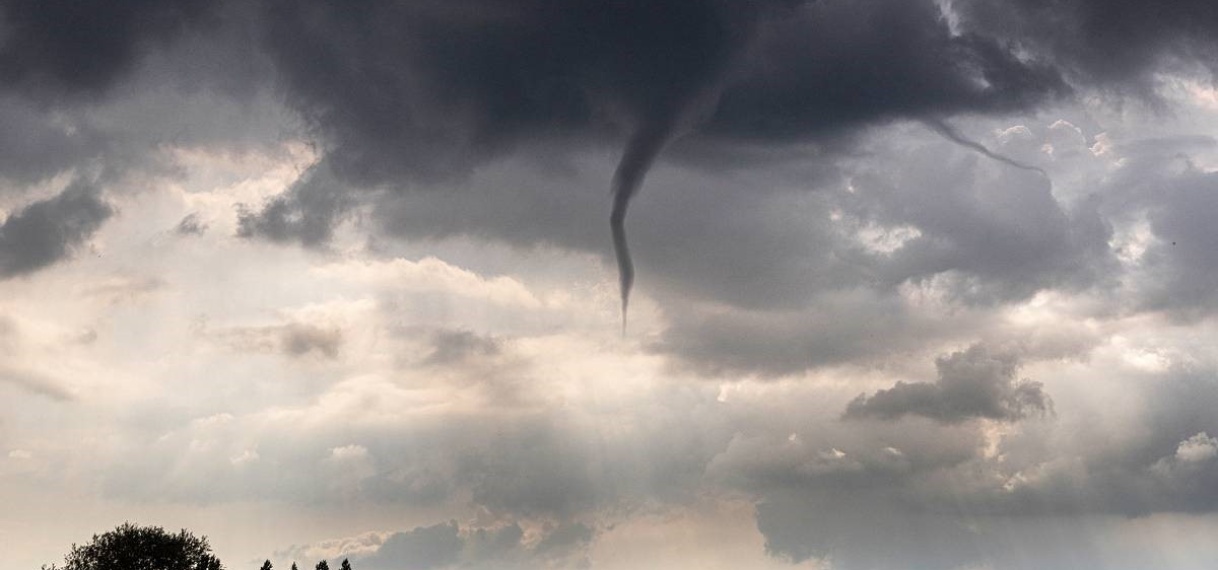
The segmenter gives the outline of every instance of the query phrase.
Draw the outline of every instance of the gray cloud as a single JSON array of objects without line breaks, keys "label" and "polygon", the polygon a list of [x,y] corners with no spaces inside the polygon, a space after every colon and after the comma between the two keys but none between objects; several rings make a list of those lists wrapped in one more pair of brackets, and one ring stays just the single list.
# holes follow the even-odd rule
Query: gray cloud
[{"label": "gray cloud", "polygon": [[103,6],[70,2],[42,2],[34,0],[13,0],[0,7],[0,79],[7,88],[43,95],[59,96],[96,95],[110,87],[121,77],[130,72],[138,59],[153,45],[172,39],[184,29],[201,23],[209,13],[213,3],[202,0],[177,0],[169,2],[142,0],[124,0]]},{"label": "gray cloud", "polygon": [[426,360],[428,364],[441,365],[456,365],[467,361],[472,358],[494,357],[501,353],[501,345],[496,339],[481,336],[469,331],[460,331],[443,330],[434,332],[432,342],[433,350]]},{"label": "gray cloud", "polygon": [[446,568],[497,569],[553,568],[572,568],[587,567],[588,562],[583,552],[594,536],[594,530],[581,523],[566,523],[547,529],[537,541],[528,540],[518,522],[498,527],[462,527],[454,521],[396,533],[387,537],[374,553],[357,558],[353,564],[373,570],[426,570]]},{"label": "gray cloud", "polygon": [[945,277],[954,296],[967,302],[982,303],[1024,299],[1045,288],[1080,289],[1104,283],[1116,269],[1116,261],[1107,244],[1113,229],[1098,212],[1098,201],[1084,201],[1069,207],[1057,201],[1048,178],[1029,172],[980,169],[974,156],[944,161],[940,150],[928,145],[890,171],[864,175],[854,181],[861,201],[858,211],[887,227],[909,225],[921,233],[901,245],[879,268],[880,275],[891,282],[922,281],[933,276]]},{"label": "gray cloud", "polygon": [[1122,520],[1103,517],[995,517],[966,513],[911,511],[885,505],[882,493],[865,500],[853,495],[845,500],[828,496],[810,497],[806,494],[777,494],[758,506],[758,527],[766,537],[766,551],[772,555],[789,561],[826,560],[840,570],[953,570],[959,568],[991,568],[998,570],[1034,568],[1100,567],[1124,570],[1135,570],[1160,563],[1157,555],[1131,546],[1097,541],[1096,537],[1123,532]]},{"label": "gray cloud", "polygon": [[1218,508],[1218,462],[1207,452],[1208,441],[1199,434],[1213,434],[1218,424],[1209,412],[1218,400],[1218,383],[1213,369],[1191,371],[1175,370],[1148,379],[1149,383],[1138,388],[1136,393],[1147,402],[1145,410],[1132,429],[1108,430],[1093,428],[1077,433],[1064,452],[1080,458],[1078,464],[1047,466],[1053,462],[1038,453],[1040,445],[1030,438],[1012,441],[1010,447],[1029,472],[1043,471],[1039,476],[1020,483],[1011,492],[980,498],[978,504],[984,508],[1012,512],[1100,512],[1134,517],[1159,512],[1209,513]]},{"label": "gray cloud", "polygon": [[113,213],[112,208],[98,196],[97,189],[78,179],[57,196],[31,204],[9,215],[0,226],[0,278],[10,278],[36,271],[71,256],[75,249],[89,239]]},{"label": "gray cloud", "polygon": [[[1215,420],[1204,411],[1218,402],[1211,370],[1186,373],[1175,371],[1130,384],[1126,378],[1119,388],[1148,406],[1133,418],[1116,418],[1102,401],[1092,402],[1106,410],[1100,417],[1075,416],[1068,422],[1024,422],[990,445],[973,423],[934,423],[914,417],[900,423],[850,421],[801,431],[798,437],[782,437],[778,427],[768,436],[738,437],[711,466],[718,479],[758,497],[757,521],[771,555],[791,560],[826,559],[842,569],[909,568],[936,570],[977,566],[1006,569],[1074,564],[1129,569],[1150,565],[1153,555],[1141,548],[1095,540],[1156,513],[1212,513],[1215,506],[1214,477],[1218,477],[1218,451],[1211,436]],[[770,414],[782,415],[782,408],[769,407]]]},{"label": "gray cloud", "polygon": [[191,213],[186,216],[174,227],[174,231],[177,235],[186,236],[195,236],[204,234],[208,230],[208,225],[203,221],[198,213]]},{"label": "gray cloud", "polygon": [[294,356],[301,356],[313,353],[332,359],[337,357],[342,344],[343,337],[341,329],[334,327],[322,327],[314,325],[294,323],[284,327],[280,335],[281,349],[287,354]]},{"label": "gray cloud", "polygon": [[1031,413],[1052,413],[1052,403],[1041,383],[1018,379],[1019,359],[1013,354],[992,351],[983,345],[975,345],[964,351],[956,352],[937,359],[938,380],[934,383],[912,383],[898,382],[893,388],[880,391],[871,396],[861,395],[849,404],[843,416],[848,419],[875,418],[892,420],[908,415],[916,415],[947,423],[954,423],[976,418],[1010,421],[1019,420]]},{"label": "gray cloud", "polygon": [[457,562],[464,547],[464,541],[455,522],[427,527],[419,527],[411,531],[396,533],[387,538],[377,551],[363,560],[371,568],[400,568],[426,570],[448,566]]},{"label": "gray cloud", "polygon": [[1178,176],[1169,178],[1156,188],[1154,197],[1147,196],[1150,226],[1156,238],[1143,255],[1144,269],[1153,279],[1146,292],[1145,303],[1147,308],[1167,311],[1183,317],[1196,317],[1212,313],[1218,302],[1218,231],[1212,214],[1218,206],[1218,197],[1214,190],[1218,185],[1218,174],[1201,172],[1190,169]]},{"label": "gray cloud", "polygon": [[343,332],[341,327],[300,322],[291,322],[287,324],[255,327],[234,327],[220,330],[210,334],[236,350],[252,352],[275,352],[291,357],[301,357],[312,355],[329,359],[337,358],[343,343]]},{"label": "gray cloud", "polygon": [[346,189],[332,175],[327,165],[323,164],[312,167],[283,193],[270,199],[257,210],[243,206],[238,215],[238,235],[246,238],[259,237],[276,242],[296,242],[306,246],[323,246],[331,238],[334,226],[353,205],[352,199],[346,195]]},{"label": "gray cloud", "polygon": [[38,181],[68,169],[81,161],[100,154],[104,146],[104,137],[94,129],[57,116],[56,112],[34,102],[10,95],[0,95],[0,180],[7,180],[19,186]]},{"label": "gray cloud", "polygon": [[898,298],[887,293],[865,290],[843,293],[827,293],[809,300],[813,307],[801,310],[733,310],[720,307],[702,307],[675,299],[663,298],[669,322],[663,336],[648,346],[654,351],[679,357],[682,365],[704,374],[723,375],[758,373],[768,376],[792,374],[808,369],[851,363],[863,364],[914,350],[928,342],[943,341],[983,329],[986,325],[984,315],[968,311],[946,318],[932,316],[909,308]]},{"label": "gray cloud", "polygon": [[1195,64],[1212,67],[1213,57],[1218,46],[1218,9],[1205,0],[1183,0],[1164,5],[1146,2],[1125,2],[1117,5],[1099,0],[1068,0],[1047,5],[1034,0],[992,1],[952,3],[964,27],[1016,42],[1037,54],[1049,58],[1074,80],[1097,83],[1108,88],[1144,96],[1150,94],[1154,71],[1159,68]]}]

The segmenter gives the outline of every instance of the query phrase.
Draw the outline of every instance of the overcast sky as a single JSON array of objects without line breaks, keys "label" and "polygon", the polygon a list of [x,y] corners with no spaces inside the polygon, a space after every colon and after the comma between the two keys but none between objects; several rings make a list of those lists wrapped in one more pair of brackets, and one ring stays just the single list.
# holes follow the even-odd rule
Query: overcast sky
[{"label": "overcast sky", "polygon": [[[350,559],[358,570],[504,569],[1193,570],[1218,568],[1218,2],[1078,0],[371,0],[0,0],[0,543],[5,566],[34,569],[124,520],[205,534],[229,569]],[[633,269],[625,333],[621,310]]]}]

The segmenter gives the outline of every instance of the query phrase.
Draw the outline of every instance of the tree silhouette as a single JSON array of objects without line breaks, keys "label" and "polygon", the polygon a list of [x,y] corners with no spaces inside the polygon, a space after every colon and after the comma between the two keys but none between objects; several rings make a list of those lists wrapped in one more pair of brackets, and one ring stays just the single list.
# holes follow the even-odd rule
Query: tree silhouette
[{"label": "tree silhouette", "polygon": [[293,562],[291,568],[291,570],[298,570],[297,566],[295,562]]},{"label": "tree silhouette", "polygon": [[342,562],[340,568],[340,570],[352,570],[352,568],[348,560],[348,559],[345,558]]},{"label": "tree silhouette", "polygon": [[269,559],[264,562],[264,563],[260,569],[261,570],[273,570],[273,566]]},{"label": "tree silhouette", "polygon": [[212,553],[206,537],[195,537],[184,529],[176,534],[170,534],[160,527],[141,527],[128,522],[113,530],[100,535],[94,535],[90,543],[82,546],[73,545],[70,551],[65,557],[63,566],[43,566],[43,570],[127,570],[138,569],[173,570],[223,570],[222,564]]},{"label": "tree silhouette", "polygon": [[315,570],[330,570],[329,567],[328,562],[324,560],[318,562],[315,568]]}]

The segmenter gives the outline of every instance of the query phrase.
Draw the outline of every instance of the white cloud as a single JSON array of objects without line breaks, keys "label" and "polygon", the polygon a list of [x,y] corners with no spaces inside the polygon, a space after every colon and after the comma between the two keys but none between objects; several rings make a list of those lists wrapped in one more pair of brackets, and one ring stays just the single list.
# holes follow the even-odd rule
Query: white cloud
[{"label": "white cloud", "polygon": [[1176,453],[1176,458],[1182,462],[1193,463],[1199,463],[1210,460],[1218,456],[1218,438],[1209,437],[1206,432],[1200,432],[1186,440],[1182,441],[1177,448]]}]

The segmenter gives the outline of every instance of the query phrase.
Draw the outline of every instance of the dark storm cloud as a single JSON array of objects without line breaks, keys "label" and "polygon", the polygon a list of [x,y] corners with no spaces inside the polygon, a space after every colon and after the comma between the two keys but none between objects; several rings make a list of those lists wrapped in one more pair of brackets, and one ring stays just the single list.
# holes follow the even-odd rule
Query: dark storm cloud
[{"label": "dark storm cloud", "polygon": [[[1006,165],[941,139],[914,121],[859,139],[859,152],[826,154],[745,171],[708,171],[681,163],[658,164],[650,176],[650,188],[634,218],[633,239],[648,245],[634,255],[652,297],[662,305],[668,329],[650,347],[678,356],[701,372],[786,374],[812,367],[860,361],[910,350],[934,341],[971,342],[995,315],[986,311],[999,303],[1022,301],[1043,290],[1083,291],[1108,288],[1120,268],[1108,244],[1113,233],[1101,200],[1060,198],[1043,176]],[[591,155],[578,157],[557,174],[549,166],[512,160],[482,167],[454,192],[380,193],[371,217],[388,233],[412,240],[468,236],[526,247],[543,243],[602,254],[609,248],[601,222],[603,191],[596,187],[598,177],[613,169],[608,159]],[[910,284],[968,305],[947,313],[934,306],[913,307],[901,292]],[[1047,159],[1036,140],[1013,150],[990,134],[979,137],[989,146],[1033,164]],[[859,238],[866,233],[899,236],[878,251]]]},{"label": "dark storm cloud", "polygon": [[[714,0],[650,2],[556,2],[537,0],[509,4],[484,1],[337,4],[269,2],[245,9],[193,0],[169,3],[121,2],[103,10],[69,3],[10,2],[3,7],[4,71],[19,92],[101,93],[111,91],[152,49],[185,37],[192,48],[175,56],[191,68],[194,82],[257,84],[276,68],[286,100],[320,135],[325,175],[311,170],[281,196],[242,213],[240,234],[322,246],[355,202],[351,186],[416,188],[466,177],[490,159],[524,154],[558,163],[574,152],[616,141],[625,143],[614,184],[606,171],[583,182],[599,193],[613,186],[617,222],[662,148],[685,136],[674,157],[698,168],[750,161],[760,150],[793,142],[845,140],[860,127],[906,117],[937,124],[956,115],[1026,112],[1068,92],[1101,76],[1134,82],[1170,57],[1199,58],[1212,43],[1214,9],[1192,0],[1153,10],[1148,3],[1124,3],[1111,9],[1083,0],[1054,3],[1052,10],[1034,2],[802,2]],[[941,272],[911,274],[924,264],[946,267],[971,258],[957,289],[975,301],[1019,299],[1044,286],[1088,284],[1076,271],[1098,269],[1074,254],[1097,254],[1104,224],[1085,212],[1065,219],[1086,235],[1044,234],[1068,247],[1037,253],[1056,269],[1036,272],[1021,287],[1009,276],[1026,273],[1027,247],[1014,260],[1003,255],[973,256],[963,244],[929,236],[903,252],[905,268],[891,267],[883,273],[894,282]],[[18,150],[2,154],[17,175],[28,165],[35,180],[97,152],[51,128],[43,136],[7,143]],[[602,234],[572,242],[557,222],[529,220],[507,238],[519,242],[545,241],[583,249],[610,243]],[[621,254],[623,285],[629,285],[633,262]],[[584,200],[597,217],[605,214],[601,198]],[[625,254],[624,226],[617,226],[616,247]],[[484,234],[468,223],[449,232]],[[206,35],[232,49],[208,49]],[[1020,240],[995,240],[1002,252]],[[271,67],[240,64],[261,61],[265,51]],[[979,251],[992,242],[969,237]],[[163,61],[156,72],[176,76]],[[633,233],[647,232],[636,220]]]},{"label": "dark storm cloud", "polygon": [[1039,0],[986,0],[951,3],[961,17],[962,26],[1016,43],[1033,52],[1050,58],[1074,80],[1145,95],[1149,94],[1153,74],[1164,66],[1197,65],[1208,66],[1212,72],[1218,48],[1218,6],[1207,0],[1178,0],[1170,2],[1083,0],[1066,0],[1051,2]]},{"label": "dark storm cloud", "polygon": [[880,391],[871,396],[860,395],[848,405],[844,417],[848,419],[874,418],[892,420],[908,415],[916,415],[946,423],[955,423],[977,418],[1005,421],[1019,420],[1031,413],[1052,413],[1052,404],[1041,383],[1017,379],[1016,374],[1020,365],[1019,359],[1013,354],[992,351],[982,345],[976,345],[966,350],[938,358],[936,362],[939,377],[935,383],[911,383],[899,382],[892,388]]},{"label": "dark storm cloud", "polygon": [[75,249],[89,239],[113,212],[110,206],[98,196],[97,190],[79,179],[55,197],[31,204],[9,215],[0,226],[0,278],[9,278],[33,272],[71,256]]},{"label": "dark storm cloud", "polygon": [[[613,195],[610,222],[625,306],[635,273],[625,234],[625,212],[665,145],[694,128],[714,138],[774,142],[806,140],[897,117],[1020,110],[1068,90],[1052,69],[1020,58],[999,43],[980,35],[951,33],[934,2],[871,2],[806,4],[797,2],[687,1],[605,3],[594,0],[558,3],[540,0],[507,6],[477,2],[398,4],[374,2],[353,6],[318,3],[271,3],[267,40],[296,105],[329,140],[328,161],[340,179],[364,186],[423,183],[465,176],[482,161],[507,153],[517,142],[541,139],[569,139],[577,147],[625,130],[625,148],[610,185]],[[307,201],[291,199],[271,204],[256,217],[246,217],[246,227],[279,226],[283,217],[335,221],[331,206],[313,214]],[[305,240],[322,232],[250,231],[246,234]]]},{"label": "dark storm cloud", "polygon": [[82,129],[57,118],[54,112],[43,108],[37,103],[10,95],[0,95],[0,182],[7,180],[18,185],[28,184],[58,173],[83,160],[98,155],[104,142],[100,134],[86,127]]},{"label": "dark storm cloud", "polygon": [[968,33],[954,35],[935,2],[895,2],[884,0],[868,0],[860,2],[820,2],[760,29],[757,42],[725,90],[717,110],[704,129],[715,135],[776,141],[822,136],[827,131],[851,127],[871,121],[901,117],[932,117],[964,112],[984,113],[1026,110],[1049,98],[1066,94],[1069,90],[1054,69],[1039,62],[1018,58],[1008,47],[989,37]]},{"label": "dark storm cloud", "polygon": [[9,0],[0,5],[0,85],[32,95],[52,97],[100,94],[132,69],[141,55],[153,45],[170,40],[186,28],[200,24],[217,3],[210,0],[127,0],[101,3],[64,0]]}]

